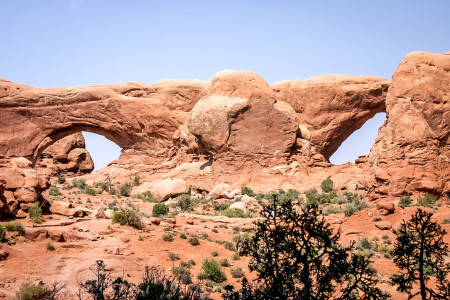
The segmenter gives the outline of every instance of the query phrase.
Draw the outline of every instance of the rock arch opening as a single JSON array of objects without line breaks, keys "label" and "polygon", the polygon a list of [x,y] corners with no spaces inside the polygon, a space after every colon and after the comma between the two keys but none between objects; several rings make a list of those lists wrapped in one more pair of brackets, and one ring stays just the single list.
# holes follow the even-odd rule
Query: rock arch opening
[{"label": "rock arch opening", "polygon": [[94,133],[83,131],[82,134],[84,138],[86,145],[86,149],[89,153],[92,159],[94,166],[93,172],[107,166],[110,162],[115,160],[119,158],[121,154],[122,148],[112,141],[106,138],[105,136]]},{"label": "rock arch opening", "polygon": [[378,133],[379,128],[383,125],[386,119],[386,113],[378,113],[372,118],[365,122],[363,126],[359,129],[354,132],[342,143],[338,149],[330,158],[330,162],[337,165],[346,163],[347,162],[353,162],[361,155],[368,155],[371,149],[375,142],[376,137]]}]

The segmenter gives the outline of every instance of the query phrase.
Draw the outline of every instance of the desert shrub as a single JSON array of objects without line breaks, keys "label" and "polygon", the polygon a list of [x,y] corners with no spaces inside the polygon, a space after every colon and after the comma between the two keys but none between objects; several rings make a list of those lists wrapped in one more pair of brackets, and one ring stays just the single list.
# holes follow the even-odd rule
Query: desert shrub
[{"label": "desert shrub", "polygon": [[334,205],[330,205],[325,207],[324,208],[322,212],[323,214],[327,216],[327,215],[341,213],[342,211],[343,210],[339,207],[333,206]]},{"label": "desert shrub", "polygon": [[370,239],[364,238],[362,238],[359,243],[359,246],[363,249],[371,249],[372,247],[372,243],[368,240]]},{"label": "desert shrub", "polygon": [[352,215],[357,211],[356,207],[351,204],[347,204],[344,209],[344,213],[346,217],[348,217]]},{"label": "desert shrub", "polygon": [[94,184],[94,188],[95,186],[97,189],[98,187],[100,195],[103,191],[109,192],[109,187],[108,183],[104,182],[98,182]]},{"label": "desert shrub", "polygon": [[240,255],[238,253],[234,253],[232,256],[232,260],[236,261],[239,260],[240,260]]},{"label": "desert shrub", "polygon": [[133,179],[133,185],[135,186],[139,186],[140,184],[140,178],[139,176],[135,176]]},{"label": "desert shrub", "polygon": [[76,179],[76,178],[72,180],[72,186],[77,188],[81,190],[84,190],[87,186],[87,185],[84,179]]},{"label": "desert shrub", "polygon": [[185,233],[181,233],[180,236],[181,239],[187,239],[187,235]]},{"label": "desert shrub", "polygon": [[214,257],[218,256],[218,252],[216,251],[212,251],[211,254],[212,257]]},{"label": "desert shrub", "polygon": [[140,199],[146,202],[155,202],[155,200],[151,192],[152,191],[148,191],[141,193],[134,196],[135,197]]},{"label": "desert shrub", "polygon": [[169,259],[172,261],[178,260],[180,259],[179,255],[173,252],[169,252],[168,255]]},{"label": "desert shrub", "polygon": [[251,197],[254,197],[255,195],[254,191],[250,188],[246,186],[242,186],[241,189],[241,194],[243,195],[247,195]]},{"label": "desert shrub", "polygon": [[219,231],[215,228],[211,229],[211,231],[215,233],[219,233]]},{"label": "desert shrub", "polygon": [[203,294],[199,285],[197,284],[186,286],[181,286],[180,280],[171,280],[165,277],[162,272],[156,269],[146,267],[142,281],[138,285],[135,298],[137,300],[145,300],[149,299],[162,300],[173,300],[177,299],[188,300],[210,300],[209,296]]},{"label": "desert shrub", "polygon": [[42,216],[42,210],[38,202],[36,202],[28,209],[28,213],[30,218],[34,223],[39,224],[43,222],[44,220]]},{"label": "desert shrub", "polygon": [[18,300],[32,300],[49,299],[50,291],[43,283],[37,283],[26,282],[22,283],[19,289],[16,293],[16,295],[15,299]]},{"label": "desert shrub", "polygon": [[194,207],[194,202],[189,194],[182,194],[177,197],[174,206],[178,208],[183,212],[188,211],[192,211]]},{"label": "desert shrub", "polygon": [[158,203],[154,205],[153,208],[152,212],[154,217],[159,217],[165,215],[169,212],[169,207],[167,206],[163,203]]},{"label": "desert shrub", "polygon": [[450,224],[450,217],[447,218],[442,221],[442,224]]},{"label": "desert shrub", "polygon": [[239,252],[244,244],[246,244],[250,243],[254,236],[254,234],[247,232],[241,232],[237,234],[234,234],[233,237],[233,241],[238,252]]},{"label": "desert shrub", "polygon": [[378,222],[382,220],[382,217],[376,216],[378,217],[374,217],[373,220],[374,222]]},{"label": "desert shrub", "polygon": [[334,186],[334,182],[329,178],[323,180],[321,184],[321,188],[323,193],[331,193],[335,192]]},{"label": "desert shrub", "polygon": [[49,251],[54,251],[55,249],[54,245],[52,243],[48,242],[46,246],[46,250]]},{"label": "desert shrub", "polygon": [[124,225],[133,227],[137,229],[142,229],[144,226],[142,222],[142,218],[140,213],[137,208],[131,205],[124,205],[119,207],[117,211],[114,211],[114,212],[111,219],[113,223],[119,223],[120,225]]},{"label": "desert shrub", "polygon": [[240,278],[244,276],[244,273],[242,268],[232,268],[230,271],[231,274],[233,278]]},{"label": "desert shrub", "polygon": [[131,284],[129,283],[121,277],[116,278],[113,282],[111,276],[111,272],[106,270],[106,266],[102,260],[97,260],[95,265],[91,266],[90,269],[93,275],[94,275],[94,279],[82,281],[79,281],[80,288],[84,290],[89,294],[90,294],[93,300],[99,300],[108,299],[113,300],[126,299],[130,299],[133,293]]},{"label": "desert shrub", "polygon": [[58,176],[57,181],[58,184],[64,184],[66,181],[65,177],[63,176]]},{"label": "desert shrub", "polygon": [[118,187],[119,189],[119,193],[121,196],[128,197],[131,195],[132,185],[130,183],[127,183],[123,184]]},{"label": "desert shrub", "polygon": [[227,203],[222,203],[217,201],[213,201],[212,204],[213,209],[216,211],[222,211],[228,208],[229,206],[229,204]]},{"label": "desert shrub", "polygon": [[409,194],[404,194],[400,196],[400,200],[399,201],[398,206],[402,208],[406,207],[411,206],[412,202],[411,198]]},{"label": "desert shrub", "polygon": [[0,243],[6,242],[6,232],[5,228],[1,225],[0,226]]},{"label": "desert shrub", "polygon": [[217,283],[220,283],[226,280],[226,274],[222,272],[220,267],[216,260],[207,258],[203,261],[202,268],[207,276],[207,278]]},{"label": "desert shrub", "polygon": [[429,207],[433,207],[434,206],[437,199],[436,197],[431,194],[427,192],[424,197],[419,196],[417,202],[419,206]]},{"label": "desert shrub", "polygon": [[13,221],[5,224],[5,227],[6,231],[11,232],[15,231],[16,232],[23,236],[25,234],[25,230],[23,225],[20,223]]},{"label": "desert shrub", "polygon": [[255,216],[249,211],[245,212],[243,210],[236,208],[228,208],[222,211],[222,215],[232,218],[251,218]]},{"label": "desert shrub", "polygon": [[190,237],[192,238],[188,238],[190,239],[188,240],[190,244],[194,246],[199,245],[200,245],[200,242],[198,238],[196,237]]},{"label": "desert shrub", "polygon": [[227,260],[229,259],[223,258],[225,259],[220,259],[219,262],[220,265],[224,267],[229,267],[230,265],[229,261]]},{"label": "desert shrub", "polygon": [[51,186],[49,190],[49,195],[54,196],[58,196],[62,195],[62,194],[57,187],[53,186]]},{"label": "desert shrub", "polygon": [[165,233],[162,237],[163,240],[167,242],[173,242],[174,238],[173,234],[169,232],[170,233]]},{"label": "desert shrub", "polygon": [[172,269],[172,272],[175,278],[178,280],[183,284],[191,284],[192,282],[191,272],[190,272],[189,268],[180,266],[177,266]]}]

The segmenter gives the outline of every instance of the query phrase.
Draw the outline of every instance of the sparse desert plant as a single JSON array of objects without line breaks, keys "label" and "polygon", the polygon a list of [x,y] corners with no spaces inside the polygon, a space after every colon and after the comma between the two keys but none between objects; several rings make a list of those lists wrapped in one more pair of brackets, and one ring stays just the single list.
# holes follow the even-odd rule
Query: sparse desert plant
[{"label": "sparse desert plant", "polygon": [[321,188],[323,193],[334,193],[335,191],[334,187],[334,183],[330,178],[326,178],[328,179],[323,180],[321,184]]},{"label": "sparse desert plant", "polygon": [[424,197],[419,196],[417,202],[419,206],[429,207],[433,207],[434,206],[437,199],[436,197],[431,194],[427,192]]},{"label": "sparse desert plant", "polygon": [[167,206],[163,203],[158,203],[154,205],[153,208],[152,212],[154,217],[160,217],[167,214],[169,211],[169,207]]},{"label": "sparse desert plant", "polygon": [[230,264],[227,258],[224,258],[219,260],[219,264],[224,267],[229,267],[230,265]]},{"label": "sparse desert plant", "polygon": [[13,221],[5,224],[5,227],[6,231],[11,232],[15,231],[16,232],[23,236],[25,234],[25,230],[23,225],[20,223]]},{"label": "sparse desert plant", "polygon": [[137,229],[142,229],[144,226],[142,222],[142,218],[140,213],[137,208],[133,206],[130,204],[127,205],[123,205],[117,208],[119,209],[113,213],[112,218],[111,218],[113,223],[119,223],[120,225],[124,225],[133,227]]},{"label": "sparse desert plant", "polygon": [[212,251],[211,254],[212,257],[214,257],[218,256],[218,252],[216,251]]},{"label": "sparse desert plant", "polygon": [[211,229],[211,231],[215,233],[219,233],[219,231],[215,228]]},{"label": "sparse desert plant", "polygon": [[178,260],[180,259],[179,255],[173,252],[168,252],[168,258],[172,261]]},{"label": "sparse desert plant", "polygon": [[29,206],[28,212],[29,216],[32,221],[33,222],[37,224],[41,224],[44,220],[42,216],[42,210],[40,206],[39,202],[35,202],[30,208]]},{"label": "sparse desert plant", "polygon": [[447,218],[442,221],[442,224],[450,224],[450,217]]},{"label": "sparse desert plant", "polygon": [[195,202],[194,204],[194,202],[189,194],[182,194],[177,197],[174,205],[175,207],[180,209],[182,212],[191,211],[193,210]]},{"label": "sparse desert plant", "polygon": [[233,278],[240,278],[244,276],[244,273],[242,268],[232,268],[230,271],[231,274]]},{"label": "sparse desert plant", "polygon": [[177,266],[172,269],[172,272],[175,278],[181,282],[183,284],[191,284],[192,282],[191,272],[190,272],[189,268],[181,266]]},{"label": "sparse desert plant", "polygon": [[249,211],[245,212],[241,209],[235,208],[228,208],[222,211],[222,215],[232,218],[252,218],[255,216]]},{"label": "sparse desert plant", "polygon": [[255,195],[254,191],[249,187],[245,186],[242,186],[241,189],[241,193],[242,195],[246,195],[252,197],[256,196]]},{"label": "sparse desert plant", "polygon": [[185,233],[181,233],[180,236],[180,238],[185,239],[187,239],[187,235]]},{"label": "sparse desert plant", "polygon": [[402,208],[406,207],[411,206],[412,202],[411,198],[409,194],[404,194],[400,196],[400,200],[399,201],[398,206]]},{"label": "sparse desert plant", "polygon": [[62,194],[57,187],[53,186],[51,186],[49,190],[49,195],[54,196],[58,196],[62,195]]},{"label": "sparse desert plant", "polygon": [[348,217],[354,214],[357,210],[352,204],[347,204],[344,209],[344,213],[346,217]]},{"label": "sparse desert plant", "polygon": [[5,226],[0,225],[0,243],[6,242],[6,231],[4,227]]},{"label": "sparse desert plant", "polygon": [[22,283],[19,289],[16,293],[16,295],[15,299],[18,300],[30,300],[49,299],[50,291],[47,286],[43,283],[42,282],[38,283],[37,283],[26,282]]},{"label": "sparse desert plant", "polygon": [[65,177],[60,175],[59,177],[58,175],[57,182],[59,184],[64,184],[66,181]]},{"label": "sparse desert plant", "polygon": [[213,259],[209,259],[207,258],[203,261],[202,268],[209,279],[217,283],[220,283],[226,280],[226,274],[222,272],[220,267],[216,260],[212,258]]},{"label": "sparse desert plant", "polygon": [[373,220],[374,222],[378,222],[382,220],[382,217],[377,216],[373,218]]},{"label": "sparse desert plant", "polygon": [[222,211],[226,209],[231,205],[225,202],[213,201],[212,204],[213,209],[216,211]]},{"label": "sparse desert plant", "polygon": [[372,249],[372,244],[369,239],[368,239],[365,237],[360,240],[359,245],[362,249]]},{"label": "sparse desert plant", "polygon": [[148,191],[144,192],[140,194],[136,195],[136,197],[146,202],[155,202],[155,200],[151,192],[152,191]]},{"label": "sparse desert plant", "polygon": [[327,205],[329,206],[324,207],[323,212],[322,210],[323,215],[327,216],[328,215],[333,214],[337,214],[342,212],[342,209],[339,207],[331,205]]},{"label": "sparse desert plant", "polygon": [[126,183],[119,186],[119,193],[121,196],[128,197],[131,195],[132,185],[130,183]]},{"label": "sparse desert plant", "polygon": [[189,239],[189,243],[194,246],[199,245],[200,245],[200,242],[198,238],[196,237],[192,237],[190,238]]},{"label": "sparse desert plant", "polygon": [[52,243],[48,242],[46,246],[46,250],[51,252],[52,251],[56,250],[55,249],[54,245]]},{"label": "sparse desert plant", "polygon": [[173,242],[174,238],[173,234],[169,232],[167,233],[165,233],[162,237],[163,240],[167,242]]},{"label": "sparse desert plant", "polygon": [[135,186],[139,186],[140,184],[140,177],[138,176],[134,176],[133,181],[133,185]]}]

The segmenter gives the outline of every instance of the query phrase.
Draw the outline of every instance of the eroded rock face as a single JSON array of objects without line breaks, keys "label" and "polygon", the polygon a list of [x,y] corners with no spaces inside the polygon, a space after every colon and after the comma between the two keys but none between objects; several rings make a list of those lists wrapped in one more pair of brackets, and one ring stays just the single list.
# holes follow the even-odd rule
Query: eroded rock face
[{"label": "eroded rock face", "polygon": [[306,80],[289,80],[276,83],[271,86],[276,93],[277,98],[284,101],[292,106],[297,114],[299,122],[303,126],[304,138],[310,141],[315,147],[317,151],[328,159],[349,136],[377,113],[385,111],[385,99],[389,84],[389,80],[381,77],[371,76],[327,75],[310,78]]},{"label": "eroded rock face", "polygon": [[438,195],[450,192],[450,144],[449,140],[450,132],[450,55],[419,52],[412,52],[405,57],[393,75],[392,81],[386,100],[387,122],[380,130],[375,144],[370,153],[369,162],[375,177],[374,194],[381,195],[392,195],[396,196],[414,191],[429,192]]},{"label": "eroded rock face", "polygon": [[191,133],[196,136],[205,148],[212,153],[232,152],[237,154],[254,155],[268,154],[275,155],[288,154],[295,141],[298,128],[297,118],[294,110],[288,104],[276,100],[275,94],[265,80],[253,72],[245,71],[223,71],[213,76],[207,86],[203,96],[191,111],[188,121],[188,127]]},{"label": "eroded rock face", "polygon": [[83,135],[80,133],[76,133],[65,137],[44,150],[36,164],[37,168],[39,168],[40,172],[47,174],[49,176],[53,176],[62,175],[66,176],[81,175],[92,172],[94,168],[94,164],[89,153],[85,148],[85,141]]}]

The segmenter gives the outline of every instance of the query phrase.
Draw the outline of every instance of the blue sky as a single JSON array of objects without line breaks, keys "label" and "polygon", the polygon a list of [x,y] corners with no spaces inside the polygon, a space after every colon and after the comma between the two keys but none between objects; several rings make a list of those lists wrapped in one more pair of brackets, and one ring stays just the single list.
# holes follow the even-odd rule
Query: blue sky
[{"label": "blue sky", "polygon": [[[403,57],[409,52],[416,50],[442,53],[450,50],[450,1],[244,1],[195,1],[120,1],[108,0],[12,1],[0,0],[0,25],[2,29],[0,45],[0,76],[9,80],[38,87],[73,86],[123,82],[133,80],[150,84],[163,78],[193,78],[205,80],[222,69],[242,69],[254,71],[262,76],[270,83],[288,79],[305,79],[312,76],[327,74],[375,75],[390,78]],[[352,156],[347,150],[339,161],[352,160],[359,154],[367,154],[373,142],[361,141],[349,149],[358,153]],[[378,123],[371,126],[376,135]]]}]

